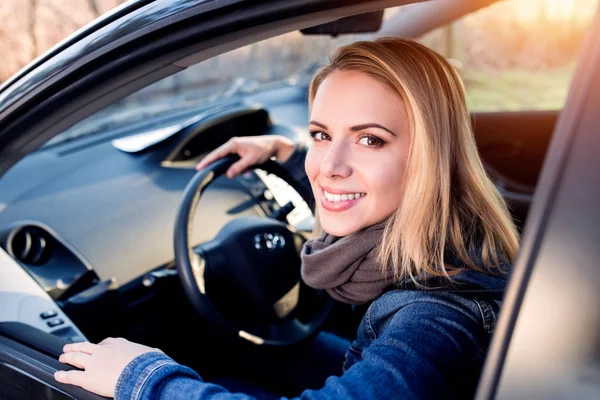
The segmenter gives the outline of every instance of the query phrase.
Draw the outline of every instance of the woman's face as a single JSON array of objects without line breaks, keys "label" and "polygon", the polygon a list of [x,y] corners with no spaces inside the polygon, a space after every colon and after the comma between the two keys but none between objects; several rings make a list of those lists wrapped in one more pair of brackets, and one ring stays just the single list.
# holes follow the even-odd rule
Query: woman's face
[{"label": "woman's face", "polygon": [[404,174],[409,145],[409,131],[405,108],[400,98],[388,87],[364,73],[352,71],[334,71],[321,83],[312,105],[309,128],[314,141],[307,154],[305,166],[316,201],[321,225],[327,233],[337,236],[345,236],[381,221],[398,209],[402,199]]}]

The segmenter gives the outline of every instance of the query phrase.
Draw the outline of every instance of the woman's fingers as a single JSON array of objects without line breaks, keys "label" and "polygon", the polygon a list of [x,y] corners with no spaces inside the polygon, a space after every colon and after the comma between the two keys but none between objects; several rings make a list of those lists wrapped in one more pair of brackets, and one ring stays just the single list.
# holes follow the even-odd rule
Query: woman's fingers
[{"label": "woman's fingers", "polygon": [[278,151],[282,146],[287,145],[293,150],[293,143],[291,140],[275,135],[263,135],[265,136],[233,138],[210,153],[202,160],[197,164],[196,169],[201,170],[217,160],[231,154],[236,154],[240,156],[240,160],[230,166],[227,172],[227,176],[231,179],[243,172],[253,165],[266,161],[272,156],[276,156]]},{"label": "woman's fingers", "polygon": [[227,142],[211,152],[198,163],[196,167],[197,170],[200,170],[204,168],[219,159],[236,152],[236,146],[237,142],[234,137]]},{"label": "woman's fingers", "polygon": [[106,345],[109,344],[113,344],[121,342],[127,341],[126,339],[122,338],[117,338],[110,337],[106,338],[97,344],[100,346]]},{"label": "woman's fingers", "polygon": [[59,371],[55,372],[54,376],[57,381],[62,383],[75,385],[81,387],[84,385],[85,375],[85,371],[78,371],[73,370],[69,371]]},{"label": "woman's fingers", "polygon": [[85,369],[88,364],[90,359],[92,356],[89,354],[77,352],[71,352],[69,353],[65,353],[60,356],[59,359],[60,362],[74,366],[81,369]]},{"label": "woman's fingers", "polygon": [[76,343],[66,344],[63,348],[63,353],[78,352],[90,354],[93,354],[96,349],[97,349],[97,345],[93,344],[89,342],[80,342]]},{"label": "woman's fingers", "polygon": [[252,157],[246,157],[239,160],[230,166],[227,172],[227,177],[231,179],[237,176],[256,163]]}]

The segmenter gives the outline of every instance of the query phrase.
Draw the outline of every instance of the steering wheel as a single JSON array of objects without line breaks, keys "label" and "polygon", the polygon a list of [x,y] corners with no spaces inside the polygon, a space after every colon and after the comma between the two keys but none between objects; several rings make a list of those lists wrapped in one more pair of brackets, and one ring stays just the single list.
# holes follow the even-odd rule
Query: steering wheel
[{"label": "steering wheel", "polygon": [[[213,240],[192,248],[190,242],[195,212],[202,194],[213,181],[224,173],[240,157],[228,156],[208,166],[193,177],[185,189],[176,219],[174,235],[175,263],[184,291],[193,307],[221,336],[238,337],[258,345],[287,346],[298,343],[318,333],[334,305],[334,300],[323,291],[310,288],[302,282],[300,274],[300,252],[305,239],[291,227],[280,221],[265,217],[238,217],[225,224]],[[298,184],[280,164],[273,160],[254,167],[279,176],[292,187],[314,211],[314,203],[311,193]]]}]

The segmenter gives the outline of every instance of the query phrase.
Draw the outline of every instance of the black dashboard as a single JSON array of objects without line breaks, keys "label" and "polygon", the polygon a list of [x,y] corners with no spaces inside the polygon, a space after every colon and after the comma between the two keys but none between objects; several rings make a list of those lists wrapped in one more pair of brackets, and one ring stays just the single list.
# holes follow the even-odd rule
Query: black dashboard
[{"label": "black dashboard", "polygon": [[98,277],[93,268],[89,263],[78,251],[65,241],[49,227],[34,221],[23,221],[18,223],[1,233],[2,246],[11,257],[18,262],[21,266],[47,293],[52,299],[57,300],[65,299],[82,290],[98,282]]},{"label": "black dashboard", "polygon": [[[307,113],[304,87],[284,87],[223,105],[185,112],[45,147],[23,159],[0,179],[0,244],[46,291],[54,299],[62,302],[104,283],[106,292],[143,281],[150,272],[167,268],[173,261],[173,226],[181,195],[190,178],[195,174],[194,165],[208,152],[233,136],[268,134],[280,134],[296,139],[305,133]],[[213,238],[224,224],[235,217],[252,215],[267,216],[280,206],[265,183],[264,177],[252,172],[234,180],[220,178],[204,193],[195,217],[193,243],[201,243]],[[173,134],[155,142],[146,143],[140,151],[124,151],[115,146],[115,141],[143,135],[147,132],[174,126],[178,127]]]}]

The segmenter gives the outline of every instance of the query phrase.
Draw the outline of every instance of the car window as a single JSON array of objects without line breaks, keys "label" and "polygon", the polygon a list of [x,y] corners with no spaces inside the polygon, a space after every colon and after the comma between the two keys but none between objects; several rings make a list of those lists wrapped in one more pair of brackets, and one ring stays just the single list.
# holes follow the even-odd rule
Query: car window
[{"label": "car window", "polygon": [[484,8],[419,38],[420,42],[447,57],[457,66],[463,78],[466,88],[468,103],[471,111],[559,110],[563,107],[584,37],[593,17],[598,0],[507,0]]},{"label": "car window", "polygon": [[277,86],[292,86],[306,83],[317,69],[337,47],[368,36],[361,34],[342,35],[335,38],[324,35],[304,35],[296,31],[246,46],[206,60],[152,84],[96,113],[57,136],[46,144],[49,145],[99,132],[105,132],[123,124],[127,124],[158,116],[201,107],[210,104],[215,104],[240,99],[247,95]]},{"label": "car window", "polygon": [[[482,9],[419,38],[420,42],[444,55],[456,65],[465,83],[469,107],[473,111],[554,110],[562,108],[565,100],[583,38],[592,18],[597,0],[532,0],[528,1],[508,0]],[[237,49],[202,62],[159,81],[115,103],[87,118],[49,141],[48,145],[97,133],[107,132],[114,128],[164,114],[188,111],[208,104],[231,101],[271,86],[305,84],[320,64],[339,46],[361,39],[371,39],[370,35],[342,35],[335,38],[323,35],[303,35],[299,32],[293,32]],[[418,4],[385,10],[384,20],[405,8],[418,6]]]},{"label": "car window", "polygon": [[[51,145],[92,134],[110,131],[111,129],[164,114],[171,114],[222,102],[234,101],[250,94],[277,86],[288,85],[306,85],[318,67],[325,62],[336,48],[355,41],[373,39],[374,33],[355,34],[345,34],[334,37],[326,35],[303,35],[298,30],[230,51],[199,63],[150,85],[103,109],[50,140],[46,145]],[[384,9],[384,21],[388,19],[405,6]]]}]

